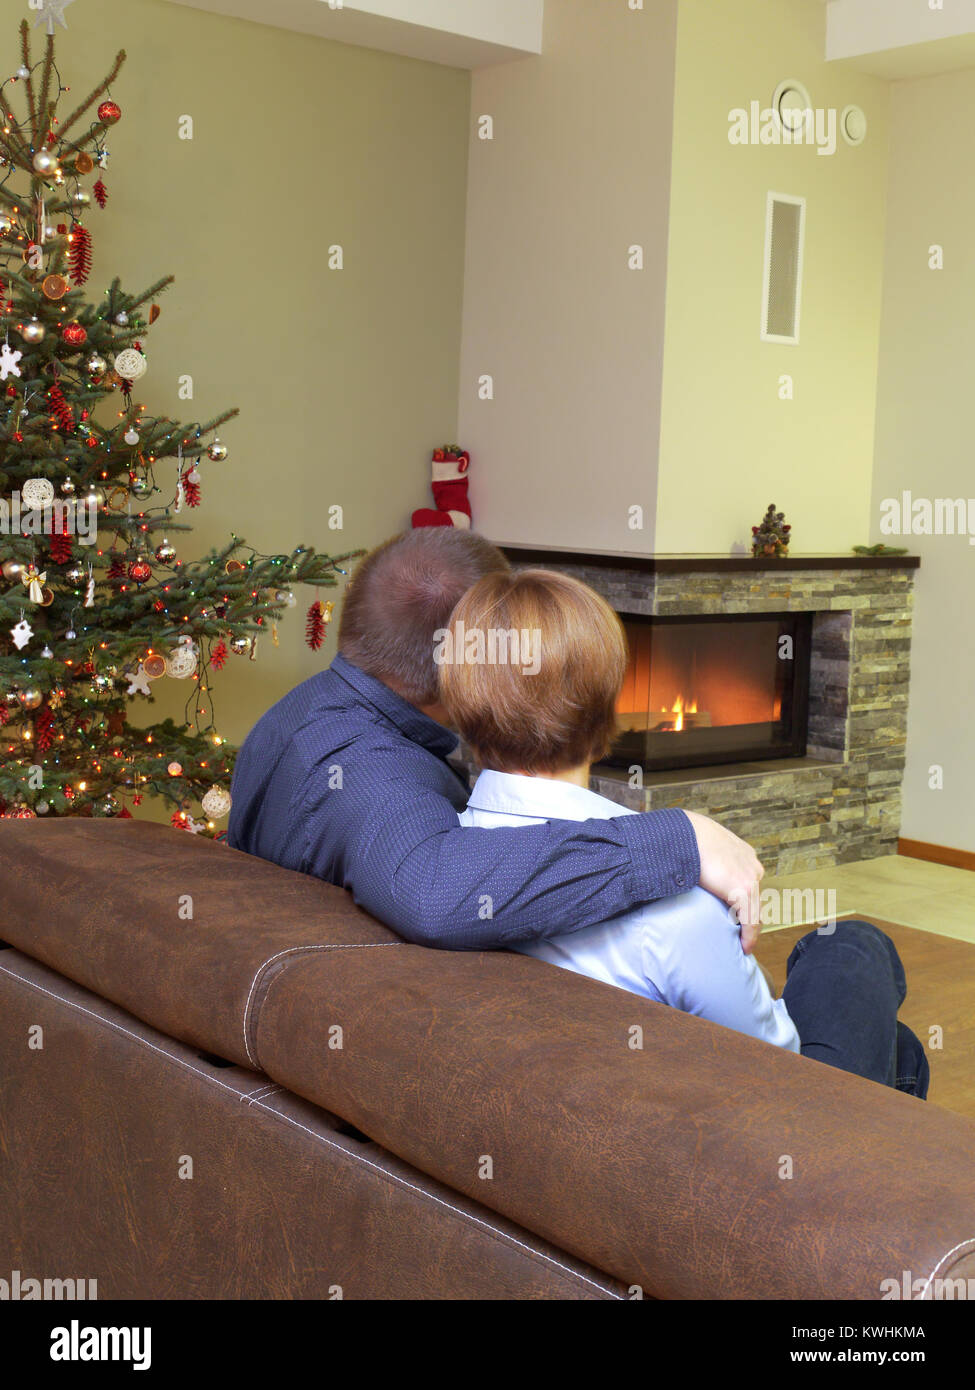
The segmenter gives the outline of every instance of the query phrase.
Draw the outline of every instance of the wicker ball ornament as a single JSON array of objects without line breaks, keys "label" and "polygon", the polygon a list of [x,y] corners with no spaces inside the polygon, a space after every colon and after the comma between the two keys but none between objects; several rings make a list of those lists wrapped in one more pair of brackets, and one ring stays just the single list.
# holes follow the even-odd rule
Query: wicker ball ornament
[{"label": "wicker ball ornament", "polygon": [[228,814],[232,803],[230,794],[223,787],[213,786],[203,797],[201,803],[204,812],[210,819],[221,819]]},{"label": "wicker ball ornament", "polygon": [[166,674],[175,679],[185,679],[189,677],[195,672],[197,665],[197,656],[196,651],[192,644],[187,642],[172,650],[166,657]]},{"label": "wicker ball ornament", "polygon": [[114,358],[114,368],[118,375],[126,380],[133,381],[140,379],[147,370],[147,362],[145,356],[136,349],[128,348],[118,353]]},{"label": "wicker ball ornament", "polygon": [[41,509],[49,505],[54,501],[55,493],[54,486],[49,480],[42,478],[33,478],[25,480],[21,488],[21,501],[30,510]]}]

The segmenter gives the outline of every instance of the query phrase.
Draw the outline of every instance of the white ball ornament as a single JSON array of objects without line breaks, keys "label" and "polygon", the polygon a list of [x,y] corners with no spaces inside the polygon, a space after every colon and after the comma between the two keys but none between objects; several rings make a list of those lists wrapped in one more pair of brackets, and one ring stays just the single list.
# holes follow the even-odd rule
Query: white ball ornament
[{"label": "white ball ornament", "polygon": [[128,348],[123,350],[114,357],[114,368],[118,375],[127,380],[134,381],[140,379],[147,370],[147,362],[145,356],[136,349]]},{"label": "white ball ornament", "polygon": [[194,646],[190,643],[185,643],[170,651],[166,658],[166,674],[175,679],[185,679],[189,677],[195,672],[197,665],[197,655]]},{"label": "white ball ornament", "polygon": [[55,492],[53,485],[49,480],[42,478],[31,478],[24,482],[21,489],[21,501],[30,510],[42,509],[54,502]]},{"label": "white ball ornament", "polygon": [[204,812],[210,819],[221,819],[228,814],[232,803],[230,794],[222,787],[214,786],[202,798],[201,805]]},{"label": "white ball ornament", "polygon": [[140,435],[132,426],[124,433],[124,441],[132,447],[140,442]]}]

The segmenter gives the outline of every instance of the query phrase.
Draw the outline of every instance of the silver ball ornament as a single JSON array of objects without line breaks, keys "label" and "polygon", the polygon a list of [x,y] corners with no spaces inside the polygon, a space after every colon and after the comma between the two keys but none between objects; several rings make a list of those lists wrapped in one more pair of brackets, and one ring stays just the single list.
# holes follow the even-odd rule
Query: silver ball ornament
[{"label": "silver ball ornament", "polygon": [[114,322],[119,326],[127,326],[129,322],[129,316],[127,312],[123,310],[118,312],[115,316]]},{"label": "silver ball ornament", "polygon": [[19,580],[24,570],[24,566],[22,562],[12,559],[3,562],[1,568],[3,577],[11,581]]},{"label": "silver ball ornament", "polygon": [[35,709],[41,705],[43,697],[42,692],[36,687],[28,687],[19,694],[19,702],[24,709],[31,710]]},{"label": "silver ball ornament", "polygon": [[73,480],[69,478],[63,481],[60,486],[61,493],[66,496],[73,496],[76,491],[76,486]]},{"label": "silver ball ornament", "polygon": [[92,354],[88,359],[86,363],[86,369],[89,375],[94,377],[104,375],[107,369],[107,363],[105,359],[98,354]]},{"label": "silver ball ornament", "polygon": [[0,236],[12,230],[13,223],[11,218],[4,213],[0,213]]},{"label": "silver ball ornament", "polygon": [[35,153],[32,162],[34,170],[43,177],[53,176],[58,168],[58,162],[56,154],[51,149],[43,148]]},{"label": "silver ball ornament", "polygon": [[171,562],[175,557],[176,551],[175,547],[166,538],[155,550],[154,554],[157,561],[167,564]]},{"label": "silver ball ornament", "polygon": [[44,339],[46,331],[44,325],[39,322],[35,317],[24,323],[20,330],[21,335],[26,342],[33,345],[39,344]]},{"label": "silver ball ornament", "polygon": [[91,200],[90,194],[86,190],[78,189],[72,196],[71,201],[78,206],[87,206]]},{"label": "silver ball ornament", "polygon": [[212,461],[222,461],[228,457],[228,448],[218,437],[210,443],[207,448],[207,456]]}]

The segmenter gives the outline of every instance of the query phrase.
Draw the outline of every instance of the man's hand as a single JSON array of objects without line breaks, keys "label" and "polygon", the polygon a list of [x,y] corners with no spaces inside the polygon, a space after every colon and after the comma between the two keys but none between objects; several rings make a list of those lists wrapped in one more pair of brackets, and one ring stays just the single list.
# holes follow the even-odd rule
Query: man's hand
[{"label": "man's hand", "polygon": [[759,883],[765,872],[753,849],[736,835],[705,815],[687,811],[697,839],[701,866],[699,885],[736,909],[741,928],[741,941],[744,952],[749,955],[756,946],[761,930],[759,915]]}]

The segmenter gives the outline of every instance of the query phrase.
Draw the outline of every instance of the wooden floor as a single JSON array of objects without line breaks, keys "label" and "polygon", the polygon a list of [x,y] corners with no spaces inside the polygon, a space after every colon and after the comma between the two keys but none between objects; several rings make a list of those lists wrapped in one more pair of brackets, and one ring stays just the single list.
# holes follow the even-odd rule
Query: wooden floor
[{"label": "wooden floor", "polygon": [[[860,915],[884,929],[894,942],[903,961],[909,990],[899,1016],[927,1046],[933,1027],[943,1030],[942,1050],[927,1048],[931,1069],[930,1102],[975,1119],[975,944],[921,929],[897,925],[861,910]],[[764,932],[756,956],[774,978],[777,995],[785,983],[787,958],[796,940],[812,928],[808,925]]]}]

